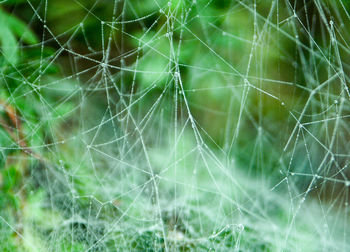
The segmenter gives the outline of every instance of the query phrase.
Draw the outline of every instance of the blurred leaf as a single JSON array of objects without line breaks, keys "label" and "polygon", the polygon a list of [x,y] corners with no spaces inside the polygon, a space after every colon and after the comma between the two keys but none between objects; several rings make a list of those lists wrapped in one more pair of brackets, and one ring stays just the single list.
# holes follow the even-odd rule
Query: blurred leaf
[{"label": "blurred leaf", "polygon": [[18,62],[18,48],[16,39],[14,35],[9,28],[5,19],[4,15],[1,14],[1,11],[0,14],[0,25],[1,27],[0,32],[1,52],[5,60],[6,63],[6,60],[9,64],[14,65]]},{"label": "blurred leaf", "polygon": [[30,44],[34,44],[39,42],[35,34],[29,29],[25,23],[13,16],[7,15],[6,14],[6,18],[9,26],[11,30],[17,36],[22,40],[27,43]]},{"label": "blurred leaf", "polygon": [[19,175],[15,167],[12,166],[2,171],[3,183],[3,190],[8,191],[12,189],[17,183],[19,179]]},{"label": "blurred leaf", "polygon": [[18,41],[16,40],[16,36],[23,40],[25,42],[29,44],[34,44],[38,42],[38,41],[34,33],[32,33],[25,23],[24,23],[15,17],[9,15],[0,9],[0,34],[1,50],[2,54],[7,62],[11,65],[16,65],[19,59],[18,54]]}]

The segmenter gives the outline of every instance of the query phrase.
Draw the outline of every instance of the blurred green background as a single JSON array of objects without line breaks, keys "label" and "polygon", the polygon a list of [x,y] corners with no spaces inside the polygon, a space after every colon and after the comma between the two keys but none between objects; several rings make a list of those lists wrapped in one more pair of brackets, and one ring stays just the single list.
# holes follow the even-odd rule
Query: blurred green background
[{"label": "blurred green background", "polygon": [[166,251],[170,250],[269,251],[345,251],[349,249],[347,224],[349,135],[348,119],[349,101],[349,3],[345,1],[275,1],[103,0],[9,0],[0,2],[0,173],[0,250],[5,251],[108,251],[131,250]]}]

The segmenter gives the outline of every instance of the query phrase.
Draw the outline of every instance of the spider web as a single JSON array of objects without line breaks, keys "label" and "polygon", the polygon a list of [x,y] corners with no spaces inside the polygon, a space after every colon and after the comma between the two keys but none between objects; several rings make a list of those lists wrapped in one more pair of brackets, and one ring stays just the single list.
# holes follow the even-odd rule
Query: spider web
[{"label": "spider web", "polygon": [[[18,242],[27,250],[37,251],[172,250],[207,250],[349,251],[348,234],[348,185],[349,132],[348,45],[350,18],[345,1],[195,1],[130,0],[120,1],[35,1],[27,0],[14,8],[13,13],[24,7],[31,12],[32,20],[26,20],[28,26],[40,27],[40,44],[26,45],[19,39],[19,52],[24,55],[28,50],[37,50],[39,58],[16,65],[14,73],[2,73],[1,91],[7,94],[6,103],[15,106],[24,131],[23,138],[18,132],[0,147],[2,153],[11,152],[6,162],[20,164],[26,176],[17,195],[26,195],[26,201],[17,220],[1,213],[2,230],[16,234]],[[66,14],[65,19],[57,14],[67,3],[80,11]],[[62,19],[66,26],[55,27],[49,21],[50,16]],[[59,67],[59,74],[47,74],[50,69]],[[15,89],[11,85],[11,80],[21,82]],[[34,103],[32,111],[24,109]]]}]

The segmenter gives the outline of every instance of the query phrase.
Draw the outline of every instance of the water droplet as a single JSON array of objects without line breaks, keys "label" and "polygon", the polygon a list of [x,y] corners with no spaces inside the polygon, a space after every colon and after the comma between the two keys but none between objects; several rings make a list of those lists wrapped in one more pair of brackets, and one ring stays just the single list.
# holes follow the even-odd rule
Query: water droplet
[{"label": "water droplet", "polygon": [[238,224],[237,227],[238,231],[241,232],[244,230],[244,225],[242,224]]}]

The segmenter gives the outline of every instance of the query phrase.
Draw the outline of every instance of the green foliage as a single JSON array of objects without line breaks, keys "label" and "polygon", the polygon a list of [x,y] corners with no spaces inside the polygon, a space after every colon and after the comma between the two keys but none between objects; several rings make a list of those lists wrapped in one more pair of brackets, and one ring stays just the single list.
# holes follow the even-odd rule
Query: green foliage
[{"label": "green foliage", "polygon": [[19,57],[19,51],[18,49],[19,45],[16,37],[22,41],[28,44],[34,44],[39,42],[35,34],[27,28],[27,25],[15,17],[8,14],[1,9],[0,10],[0,23],[1,27],[0,34],[1,47],[2,51],[2,61],[1,65],[3,66],[9,64],[10,66],[14,66],[18,63]]},{"label": "green foliage", "polygon": [[[242,251],[345,251],[350,248],[344,236],[348,233],[347,205],[348,185],[347,159],[348,139],[346,88],[348,81],[348,51],[346,41],[349,36],[346,26],[349,22],[346,2],[311,2],[306,6],[297,1],[292,4],[273,1],[198,1],[176,0],[94,1],[74,1],[66,0],[34,1],[10,0],[0,7],[0,251],[5,251]],[[337,24],[335,31],[328,19]]]}]

